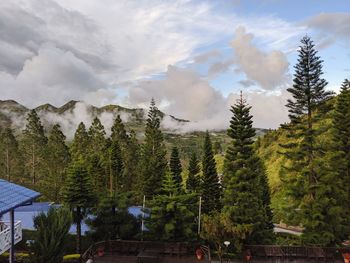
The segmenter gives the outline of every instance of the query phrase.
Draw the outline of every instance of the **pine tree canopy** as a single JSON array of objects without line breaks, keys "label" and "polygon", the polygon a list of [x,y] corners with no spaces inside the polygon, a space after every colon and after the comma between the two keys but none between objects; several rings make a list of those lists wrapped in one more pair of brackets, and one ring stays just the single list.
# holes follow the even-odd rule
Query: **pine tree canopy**
[{"label": "pine tree canopy", "polygon": [[179,155],[179,151],[178,151],[177,147],[173,147],[171,153],[169,166],[170,168],[170,172],[175,182],[178,186],[179,189],[181,189],[182,183],[182,177],[181,175],[182,171],[182,167]]},{"label": "pine tree canopy", "polygon": [[146,219],[146,225],[149,230],[149,234],[154,240],[175,241],[181,241],[194,239],[195,233],[195,228],[194,221],[195,215],[194,213],[196,205],[197,205],[193,195],[180,193],[178,186],[171,173],[167,173],[162,183],[162,190],[161,194],[155,196],[150,203],[150,217]]},{"label": "pine tree canopy", "polygon": [[85,167],[84,161],[80,158],[80,159],[73,161],[70,165],[68,169],[68,174],[63,191],[63,199],[66,204],[73,208],[78,207],[84,208],[92,206],[95,199],[94,188],[87,170]]},{"label": "pine tree canopy", "polygon": [[19,146],[17,141],[14,135],[12,130],[10,128],[6,128],[0,132],[0,138],[0,177],[5,178],[9,181],[19,181],[20,177],[22,177],[23,168],[22,157],[21,153],[19,150]]},{"label": "pine tree canopy", "polygon": [[273,240],[273,231],[272,214],[270,208],[270,198],[268,185],[264,167],[255,153],[252,145],[255,132],[252,126],[252,117],[250,114],[251,107],[246,104],[241,93],[241,97],[236,104],[231,107],[231,111],[233,115],[230,122],[230,127],[228,130],[228,136],[232,139],[229,145],[225,156],[224,169],[224,184],[223,211],[232,223],[233,228],[237,230],[244,229],[250,229],[250,232],[245,234],[245,238],[241,242],[245,244],[267,244]]},{"label": "pine tree canopy", "polygon": [[164,177],[167,166],[166,153],[166,149],[163,140],[163,136],[160,127],[159,111],[155,105],[153,98],[151,104],[148,115],[147,124],[146,122],[145,141],[142,146],[141,161],[141,176],[142,180],[139,182],[142,184],[143,194],[148,196],[152,196],[156,193],[160,191],[162,181]]},{"label": "pine tree canopy", "polygon": [[282,152],[288,160],[282,168],[281,178],[284,188],[288,195],[291,212],[289,216],[293,221],[301,223],[305,228],[302,238],[305,244],[318,245],[333,245],[339,241],[339,235],[343,216],[341,210],[344,195],[341,186],[341,180],[335,171],[328,164],[332,154],[328,150],[329,145],[321,138],[330,128],[328,124],[316,125],[318,120],[330,110],[327,103],[333,93],[325,90],[327,83],[323,78],[322,61],[318,55],[311,39],[306,36],[301,41],[293,82],[293,87],[286,90],[293,96],[287,102],[291,124],[282,126],[286,129],[289,143],[282,145]]},{"label": "pine tree canopy", "polygon": [[106,133],[104,127],[100,121],[96,116],[93,121],[91,126],[90,126],[88,134],[90,142],[91,151],[98,154],[102,155],[105,150],[106,146],[106,138],[105,140]]},{"label": "pine tree canopy", "polygon": [[292,122],[299,122],[301,117],[306,114],[311,115],[313,111],[315,111],[317,107],[331,96],[333,92],[326,91],[325,88],[327,81],[321,77],[323,76],[322,66],[323,61],[317,54],[317,52],[314,47],[313,41],[307,36],[302,38],[299,53],[298,62],[295,66],[295,72],[293,82],[293,87],[287,89],[293,97],[293,99],[288,99],[286,106],[289,108],[289,116]]},{"label": "pine tree canopy", "polygon": [[128,140],[128,136],[126,132],[125,127],[119,114],[116,118],[114,121],[113,125],[111,129],[112,133],[111,136],[112,140],[116,140],[117,141],[121,144],[126,144]]},{"label": "pine tree canopy", "polygon": [[80,159],[78,158],[82,157],[86,160],[88,152],[89,146],[89,138],[85,125],[82,121],[78,126],[77,130],[76,130],[72,144],[70,148],[71,154],[73,160]]},{"label": "pine tree canopy", "polygon": [[191,155],[189,162],[188,173],[188,175],[186,183],[186,189],[190,192],[195,192],[199,193],[200,191],[201,179],[199,174],[200,172],[199,159],[198,161],[197,156],[195,152],[194,151]]},{"label": "pine tree canopy", "polygon": [[65,143],[66,137],[62,132],[59,125],[57,124],[53,126],[53,127],[49,135],[47,148],[48,150],[45,158],[48,174],[46,180],[42,183],[43,187],[43,193],[53,201],[58,202],[60,201],[60,197],[61,191],[65,178],[66,174],[66,170],[70,161],[70,155],[68,147]]},{"label": "pine tree canopy", "polygon": [[32,184],[35,185],[37,181],[41,179],[42,175],[43,177],[45,173],[44,157],[47,149],[46,150],[47,139],[44,133],[44,129],[40,119],[37,114],[35,110],[31,110],[27,117],[27,121],[26,126],[23,132],[23,138],[21,142],[21,146],[23,154],[26,171],[30,176],[32,180]]},{"label": "pine tree canopy", "polygon": [[202,196],[203,204],[202,208],[203,214],[209,214],[213,212],[221,210],[221,187],[219,181],[219,179],[216,168],[216,162],[214,158],[209,132],[207,131],[205,136],[203,148],[202,165],[203,180],[202,187]]}]

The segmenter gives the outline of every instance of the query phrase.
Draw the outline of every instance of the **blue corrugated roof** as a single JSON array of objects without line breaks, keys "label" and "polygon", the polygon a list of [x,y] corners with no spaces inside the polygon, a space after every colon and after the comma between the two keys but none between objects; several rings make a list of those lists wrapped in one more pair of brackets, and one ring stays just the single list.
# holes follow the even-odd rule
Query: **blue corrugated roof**
[{"label": "blue corrugated roof", "polygon": [[19,185],[0,179],[0,215],[1,215],[8,212],[12,209],[20,206],[32,201],[41,195],[37,192]]}]

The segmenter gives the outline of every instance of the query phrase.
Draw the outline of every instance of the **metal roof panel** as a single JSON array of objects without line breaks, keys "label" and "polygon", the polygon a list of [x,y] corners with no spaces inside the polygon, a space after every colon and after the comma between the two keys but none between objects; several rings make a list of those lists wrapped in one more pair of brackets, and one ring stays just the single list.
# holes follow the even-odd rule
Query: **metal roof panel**
[{"label": "metal roof panel", "polygon": [[0,180],[0,215],[4,214],[11,210],[34,200],[35,199],[40,196],[40,193],[16,184],[8,182],[8,181],[1,179]]}]

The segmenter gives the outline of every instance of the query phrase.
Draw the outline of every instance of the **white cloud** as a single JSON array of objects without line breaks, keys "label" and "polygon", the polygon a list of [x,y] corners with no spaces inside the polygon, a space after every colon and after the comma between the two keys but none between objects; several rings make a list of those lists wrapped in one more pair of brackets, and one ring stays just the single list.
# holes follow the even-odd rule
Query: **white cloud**
[{"label": "white cloud", "polygon": [[[209,74],[213,76],[226,70],[233,61],[220,55],[222,50],[200,55],[199,51],[223,42],[235,35],[235,28],[242,25],[254,35],[254,46],[247,38],[247,34],[236,35],[237,47],[241,44],[241,54],[255,63],[255,67],[266,67],[265,73],[272,78],[268,81],[263,76],[257,75],[241,60],[237,62],[246,74],[249,81],[253,81],[267,90],[282,84],[285,65],[283,55],[277,51],[265,52],[255,47],[256,42],[268,49],[273,48],[287,50],[293,45],[290,40],[301,34],[299,29],[303,29],[273,16],[243,16],[221,9],[218,1],[202,1],[180,0],[171,1],[155,0],[135,0],[125,1],[103,0],[14,0],[0,2],[0,56],[5,59],[0,60],[0,86],[2,99],[14,99],[30,107],[49,102],[55,105],[60,105],[71,99],[84,100],[93,105],[99,105],[120,101],[125,92],[120,89],[124,83],[135,83],[131,89],[128,103],[148,105],[151,96],[159,99],[163,108],[177,117],[199,121],[212,120],[214,126],[220,126],[222,122],[219,118],[227,104],[226,98],[195,73],[188,70],[182,70],[172,66],[181,63],[206,63],[208,59],[223,58],[211,66]],[[154,80],[155,75],[165,73],[165,80]],[[247,49],[257,55],[257,61],[247,55]]]},{"label": "white cloud", "polygon": [[235,52],[235,62],[239,69],[243,71],[248,79],[257,83],[259,87],[263,88],[265,90],[272,90],[286,83],[288,79],[288,69],[289,63],[285,55],[280,51],[263,52],[252,44],[252,42],[254,35],[246,32],[245,27],[239,27],[236,31],[234,40],[232,42],[232,46]]},{"label": "white cloud", "polygon": [[319,34],[318,38],[321,39],[321,44],[317,47],[322,48],[327,47],[337,40],[341,40],[346,41],[346,47],[348,47],[347,44],[350,38],[350,13],[321,13],[310,18],[304,22],[305,25],[312,29],[316,30]]},{"label": "white cloud", "polygon": [[[4,72],[0,73],[0,87],[2,87],[2,97],[16,100],[29,106],[34,107],[49,102],[54,102],[55,105],[63,104],[69,100],[76,99],[82,99],[91,93],[95,93],[106,85],[94,72],[90,65],[81,60],[69,51],[65,51],[51,45],[45,45],[40,48],[37,55],[26,61],[21,72],[15,77],[10,74]],[[96,95],[94,101],[98,102]]]}]

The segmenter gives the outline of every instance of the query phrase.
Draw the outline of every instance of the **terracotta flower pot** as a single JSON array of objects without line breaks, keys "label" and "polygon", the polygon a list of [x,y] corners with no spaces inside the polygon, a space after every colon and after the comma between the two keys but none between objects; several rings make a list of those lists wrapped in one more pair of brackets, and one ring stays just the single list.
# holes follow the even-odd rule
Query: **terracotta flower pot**
[{"label": "terracotta flower pot", "polygon": [[104,252],[104,247],[100,247],[97,249],[97,253],[99,257],[100,257],[104,256],[105,250]]},{"label": "terracotta flower pot", "polygon": [[204,254],[202,250],[203,249],[197,248],[196,250],[196,254],[197,260],[202,260],[204,256]]}]

